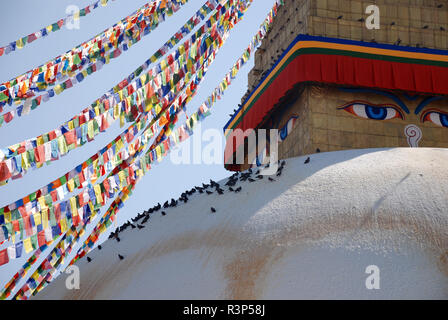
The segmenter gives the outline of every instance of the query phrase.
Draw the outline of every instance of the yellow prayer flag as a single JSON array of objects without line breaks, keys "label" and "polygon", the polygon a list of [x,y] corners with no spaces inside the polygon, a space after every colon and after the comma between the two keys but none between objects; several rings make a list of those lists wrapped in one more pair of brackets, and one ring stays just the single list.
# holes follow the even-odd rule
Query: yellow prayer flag
[{"label": "yellow prayer flag", "polygon": [[24,46],[22,39],[18,39],[20,40],[16,40],[16,47],[19,49],[23,48]]},{"label": "yellow prayer flag", "polygon": [[40,209],[42,210],[47,208],[47,207],[44,196],[42,196],[38,198],[38,201],[40,205]]},{"label": "yellow prayer flag", "polygon": [[42,136],[38,136],[40,137],[37,137],[36,142],[38,146],[43,145],[44,143],[43,137]]},{"label": "yellow prayer flag", "polygon": [[33,249],[32,245],[31,240],[30,238],[27,238],[23,240],[23,245],[25,249],[25,252],[28,253],[32,251],[33,251]]},{"label": "yellow prayer flag", "polygon": [[120,182],[120,187],[124,186],[123,185],[124,180],[125,182],[125,175],[123,171],[119,171],[118,175]]},{"label": "yellow prayer flag", "polygon": [[78,216],[78,212],[76,203],[76,199],[77,198],[74,197],[70,198],[70,203],[71,209],[73,216]]},{"label": "yellow prayer flag", "polygon": [[140,76],[140,78],[142,85],[146,84],[147,75],[145,72],[144,74]]},{"label": "yellow prayer flag", "polygon": [[9,211],[10,212],[5,212],[4,214],[4,218],[6,223],[10,223],[11,221],[11,212]]},{"label": "yellow prayer flag", "polygon": [[93,121],[89,121],[88,124],[88,128],[87,133],[89,138],[92,139],[94,138],[94,128]]},{"label": "yellow prayer flag", "polygon": [[129,198],[129,196],[126,192],[122,197],[122,201],[124,202],[128,200]]},{"label": "yellow prayer flag", "polygon": [[64,135],[62,135],[57,139],[58,143],[59,151],[61,155],[63,155],[67,153],[68,149],[66,143],[66,141]]},{"label": "yellow prayer flag", "polygon": [[65,217],[60,220],[61,232],[64,233],[66,232],[68,228],[67,225],[67,221]]},{"label": "yellow prayer flag", "polygon": [[65,89],[62,87],[63,86],[59,84],[54,87],[54,92],[58,95]]},{"label": "yellow prayer flag", "polygon": [[101,188],[99,184],[98,184],[94,186],[94,191],[96,196],[97,202],[103,202],[101,192]]},{"label": "yellow prayer flag", "polygon": [[24,153],[22,156],[22,168],[25,170],[29,170],[27,169],[31,166],[30,165],[28,161],[27,153]]},{"label": "yellow prayer flag", "polygon": [[74,192],[73,191],[75,187],[74,179],[73,178],[69,180],[68,180],[67,184],[67,188],[68,188],[70,192]]},{"label": "yellow prayer flag", "polygon": [[42,217],[42,225],[44,229],[48,229],[49,227],[49,211],[48,209],[44,209],[43,211],[42,209],[41,219]]},{"label": "yellow prayer flag", "polygon": [[41,214],[39,213],[35,213],[36,214],[33,214],[34,221],[35,223],[36,228],[37,226],[42,224],[41,218]]}]

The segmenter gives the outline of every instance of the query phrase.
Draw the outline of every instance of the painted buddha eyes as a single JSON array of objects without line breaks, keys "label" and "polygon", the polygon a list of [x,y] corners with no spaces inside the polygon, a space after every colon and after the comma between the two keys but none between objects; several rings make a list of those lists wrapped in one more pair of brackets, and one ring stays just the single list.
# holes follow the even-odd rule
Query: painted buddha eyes
[{"label": "painted buddha eyes", "polygon": [[361,101],[354,101],[356,102],[351,102],[339,108],[344,110],[352,114],[361,118],[377,120],[387,120],[399,118],[400,119],[404,119],[403,115],[399,108],[396,106],[388,104],[380,105],[375,105],[367,102]]},{"label": "painted buddha eyes", "polygon": [[448,114],[435,109],[434,109],[426,111],[424,114],[423,113],[421,118],[422,122],[426,122],[429,121],[436,125],[443,127],[448,127]]}]

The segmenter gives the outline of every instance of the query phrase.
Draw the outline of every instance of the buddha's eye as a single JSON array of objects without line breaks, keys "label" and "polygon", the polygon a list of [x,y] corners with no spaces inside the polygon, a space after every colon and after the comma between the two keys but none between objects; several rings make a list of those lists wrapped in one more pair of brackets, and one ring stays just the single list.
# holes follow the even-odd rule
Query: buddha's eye
[{"label": "buddha's eye", "polygon": [[422,114],[421,120],[424,122],[430,121],[436,125],[443,127],[448,127],[448,114],[439,110],[431,109]]},{"label": "buddha's eye", "polygon": [[356,102],[351,102],[339,108],[344,110],[361,118],[377,120],[388,120],[397,118],[404,119],[403,114],[398,106],[388,104],[380,105],[375,105],[367,102],[361,101],[354,101]]}]

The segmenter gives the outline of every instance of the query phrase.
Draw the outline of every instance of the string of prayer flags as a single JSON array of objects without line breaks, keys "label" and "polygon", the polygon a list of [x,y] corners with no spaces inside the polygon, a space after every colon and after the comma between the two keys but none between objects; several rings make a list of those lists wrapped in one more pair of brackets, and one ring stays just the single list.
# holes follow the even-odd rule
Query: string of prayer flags
[{"label": "string of prayer flags", "polygon": [[108,5],[109,0],[98,0],[93,3],[65,17],[60,19],[56,22],[49,25],[39,30],[10,43],[6,46],[0,47],[0,57],[4,54],[6,55],[12,52],[16,51],[16,49],[22,49],[26,45],[39,39],[47,36],[51,33],[61,30],[64,25],[68,25],[91,13],[96,9],[100,7],[104,7]]},{"label": "string of prayer flags", "polygon": [[[63,155],[78,147],[92,140],[98,134],[105,131],[113,122],[124,117],[128,121],[133,121],[146,107],[149,98],[153,97],[150,106],[158,102],[154,95],[160,95],[167,91],[187,73],[194,70],[187,70],[187,63],[191,61],[192,56],[188,56],[192,40],[199,37],[203,34],[208,33],[210,29],[203,26],[193,36],[190,40],[186,42],[174,53],[157,65],[152,68],[149,73],[136,78],[128,86],[122,86],[118,92],[110,92],[94,102],[90,107],[85,109],[78,115],[59,127],[47,133],[0,150],[0,185],[7,183],[11,179],[21,178],[27,170],[39,168],[45,163],[58,160],[59,154]],[[164,88],[157,79],[161,77],[161,73],[169,74],[170,85]],[[178,60],[172,60],[172,65],[165,62],[178,55]],[[184,59],[183,65],[173,63]],[[175,67],[179,71],[170,72]],[[187,51],[180,55],[182,49]],[[214,15],[215,19],[220,15]]]},{"label": "string of prayer flags", "polygon": [[[160,156],[161,155],[160,148],[161,143],[165,146],[165,152],[179,143],[187,139],[193,133],[192,130],[198,121],[203,121],[206,117],[210,115],[210,109],[218,97],[221,97],[224,93],[218,85],[206,101],[199,107],[197,111],[190,116],[191,121],[180,126],[168,139],[156,145],[151,146],[149,153],[145,155],[151,163],[155,160],[161,161]],[[254,51],[253,49],[259,45],[268,32],[276,14],[279,6],[283,5],[283,0],[278,0],[274,5],[267,17],[243,54],[236,62],[221,82],[227,82],[230,75],[233,80],[241,68],[248,60],[243,58],[244,55],[247,59],[247,54],[251,55]],[[99,239],[99,235],[105,232],[104,227],[109,220],[113,218],[120,208],[116,205],[125,201],[121,199],[121,192],[118,198],[113,202],[89,237],[84,243],[70,263],[71,265],[84,256],[94,247],[95,242]],[[178,118],[174,117],[175,122]],[[228,85],[232,84],[229,81]]]},{"label": "string of prayer flags", "polygon": [[[134,181],[135,181],[136,178],[143,176],[144,175],[140,172],[142,171],[137,169],[132,171],[137,172],[137,177],[133,179],[130,179],[131,183]],[[143,172],[145,168],[145,167],[144,165],[143,168]],[[214,58],[214,54],[213,56],[210,58]],[[184,101],[186,101],[185,99]],[[165,152],[164,153],[165,155]]]},{"label": "string of prayer flags", "polygon": [[[131,15],[123,19],[118,23],[86,42],[32,70],[0,85],[0,106],[16,104],[21,106],[0,116],[0,125],[4,122],[8,123],[17,115],[26,114],[48,99],[81,81],[88,75],[100,69],[104,64],[108,64],[110,60],[119,56],[124,51],[139,41],[157,27],[164,19],[165,14],[170,15],[178,9],[189,0],[170,0],[165,6],[161,6],[163,1],[157,0],[146,4]],[[74,79],[69,77],[73,72],[79,72]],[[38,93],[45,90],[45,94],[35,97]],[[47,88],[54,85],[52,89]]]},{"label": "string of prayer flags", "polygon": [[[169,108],[170,113],[165,114],[168,116],[163,122],[165,126],[159,136],[162,139],[155,139],[158,143],[157,146],[153,144],[146,153],[142,154],[144,145],[140,145],[137,152],[126,161],[126,168],[122,169],[115,176],[118,180],[119,184],[117,189],[120,193],[107,212],[108,216],[106,220],[102,219],[103,225],[98,229],[104,232],[113,220],[115,215],[129,197],[130,193],[137,183],[149,169],[151,164],[154,160],[161,161],[157,157],[161,157],[166,156],[170,149],[185,139],[184,136],[191,135],[197,122],[202,120],[210,114],[209,110],[213,102],[222,95],[238,72],[240,67],[247,61],[247,55],[253,53],[253,46],[264,37],[263,30],[252,40],[251,44],[242,57],[238,59],[234,66],[208,99],[199,107],[197,112],[190,116],[189,121],[174,131],[170,131],[179,118],[176,116],[176,110],[182,110],[196,91],[197,87],[207,70],[207,63],[201,71],[197,73],[197,77],[194,81],[192,86],[188,86],[188,90],[174,102],[179,104],[177,109]],[[36,293],[47,284],[52,277],[54,269],[54,265],[52,269],[49,267],[46,271],[41,273],[42,268],[38,269],[22,288],[16,296],[16,298],[26,298],[31,294]],[[97,201],[102,201],[101,205],[94,205],[94,211],[105,205],[103,195],[106,195],[105,190],[96,188],[97,191],[95,195]],[[73,247],[79,239],[72,237],[63,243],[69,243],[68,247],[64,245],[64,249]],[[238,22],[238,19],[231,19],[225,22],[224,27],[230,29]],[[94,237],[86,244],[88,248],[92,248],[94,242],[98,239]],[[237,17],[242,17],[243,11],[237,9]],[[125,172],[126,179],[121,179],[121,172]],[[247,8],[251,1],[245,6],[239,8]],[[224,82],[228,85],[225,87],[221,86]],[[39,242],[38,236],[33,242]],[[220,41],[225,41],[226,37],[224,36]],[[209,60],[214,57],[215,53],[213,53]],[[55,267],[61,267],[62,262]],[[185,95],[188,98],[182,100]],[[70,228],[75,228],[73,224]],[[102,197],[100,200],[98,194]],[[221,43],[217,46],[220,47]]]},{"label": "string of prayer flags", "polygon": [[[111,149],[112,146],[113,148],[115,141],[119,149],[123,148],[121,142],[126,135],[127,138],[131,132],[132,134],[132,125],[131,128],[115,139],[112,143],[108,144],[107,149],[103,149],[97,154],[65,175],[32,194],[13,203],[6,207],[0,209],[0,224],[6,220],[7,222],[9,217],[5,216],[11,211],[19,209],[24,206],[26,207],[26,211],[29,212],[31,206],[34,207],[38,200],[45,196],[49,197],[49,193],[52,197],[48,200],[51,204],[51,198],[59,198],[59,200],[63,199],[65,194],[71,191],[66,188],[61,188],[79,174],[79,180],[84,185],[85,180],[89,180],[90,176],[87,167],[93,172],[92,166],[95,167],[96,160],[104,158],[105,160],[104,165],[108,164],[107,160],[114,158],[114,153],[110,153]],[[141,122],[137,122],[138,129],[141,129],[146,122],[146,117]],[[152,135],[154,128],[151,128],[151,132],[144,132],[148,135]],[[165,105],[169,105],[168,100],[162,104]],[[182,88],[176,87],[177,91]],[[134,128],[134,135],[137,133]],[[166,117],[170,117],[168,113]],[[211,54],[214,51],[210,51]],[[31,205],[27,205],[30,203],[31,201]]]},{"label": "string of prayer flags", "polygon": [[[61,200],[63,199],[63,196],[57,196],[57,194],[53,192],[55,195],[53,200],[47,193],[46,199],[47,197],[48,199],[45,203],[44,199],[45,198],[41,196],[38,200],[40,201],[37,201],[33,200],[36,205],[37,210],[41,210],[48,205],[52,208],[52,201]],[[76,209],[75,204],[79,203],[82,204],[81,200],[85,202],[89,201],[89,196],[87,196],[87,198],[84,196],[81,197],[77,196],[78,200],[79,201],[75,201],[75,198],[72,197],[69,201],[70,201],[69,207],[72,208],[72,213],[76,213],[77,207]],[[94,191],[95,196],[90,196],[90,201],[94,200],[95,199],[91,199],[96,197],[96,202],[102,202],[102,198],[99,197],[100,192],[98,188]],[[14,210],[16,214],[16,218],[20,221],[21,217],[18,214],[17,208],[16,208],[12,210]],[[131,144],[129,145],[130,149],[137,149],[138,145],[141,143],[137,143],[135,147]],[[68,204],[64,205],[64,209],[59,209],[64,212],[68,206]],[[217,51],[208,51],[204,53],[207,53],[212,54],[212,53]],[[15,204],[19,205],[23,205],[24,200],[21,202]],[[142,141],[141,145],[142,145],[149,139],[145,139],[145,141]],[[68,188],[70,192],[74,189],[71,187]],[[158,126],[162,126],[160,123],[161,119],[160,118]],[[60,222],[65,224],[64,220],[60,220],[62,221]],[[200,39],[199,37],[197,41],[201,41],[201,37]],[[151,132],[152,134],[153,129],[151,128],[150,134]],[[169,115],[170,114],[166,114],[167,119]],[[11,209],[11,206],[8,206],[9,209]],[[2,217],[0,214],[0,221]],[[188,74],[186,80],[187,81],[188,79]],[[62,201],[61,205],[65,203],[63,202]],[[205,74],[199,74],[202,76]],[[168,105],[172,103],[167,103],[167,105]],[[139,138],[137,138],[138,142],[139,142]],[[8,218],[6,218],[6,221],[8,221]],[[102,175],[106,173],[105,171]],[[59,207],[60,206],[56,207],[58,209]],[[198,60],[199,64],[200,60]],[[145,132],[149,132],[147,131],[145,130]],[[44,217],[47,215],[43,215]],[[127,141],[130,142],[130,140]],[[88,175],[87,178],[89,178]],[[43,214],[42,211],[41,214]],[[2,219],[5,220],[5,218]],[[64,229],[64,227],[61,228]],[[0,223],[2,222],[1,220]],[[29,233],[28,236],[30,235]]]},{"label": "string of prayer flags", "polygon": [[[62,84],[56,85],[54,89],[47,90],[40,88],[44,93],[38,96],[34,96],[26,99],[23,104],[19,106],[15,109],[5,114],[3,120],[0,115],[0,127],[3,122],[9,123],[15,117],[29,114],[30,110],[33,110],[43,103],[48,101],[53,97],[81,82],[88,76],[94,73],[102,68],[104,64],[109,63],[110,60],[119,57],[114,53],[125,51],[127,45],[123,43],[118,46],[118,48],[107,56],[98,58],[96,62],[89,64],[85,70],[83,66],[77,69],[77,74],[67,78]],[[176,44],[207,16],[216,5],[216,0],[210,0],[198,10],[194,16],[190,18],[185,25],[178,30],[161,48],[157,50],[155,54],[145,61],[143,65],[139,67],[124,80],[128,82],[137,77],[148,68],[151,63],[157,61],[157,57],[161,57]],[[118,85],[109,91],[112,95],[115,89],[120,86]],[[0,101],[2,94],[0,92]],[[123,85],[122,81],[119,85]],[[188,32],[181,32],[185,30]],[[49,85],[54,85],[50,83]]]}]

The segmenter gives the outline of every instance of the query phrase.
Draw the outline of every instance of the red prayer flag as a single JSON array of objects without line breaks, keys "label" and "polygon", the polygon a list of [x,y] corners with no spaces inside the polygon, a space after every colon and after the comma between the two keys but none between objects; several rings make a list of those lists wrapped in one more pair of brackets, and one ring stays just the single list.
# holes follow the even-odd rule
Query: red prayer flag
[{"label": "red prayer flag", "polygon": [[45,161],[45,152],[44,145],[40,145],[35,148],[35,153],[36,161],[40,163],[46,162]]},{"label": "red prayer flag", "polygon": [[64,134],[66,141],[67,145],[75,144],[76,142],[76,134],[75,130],[70,130],[72,131],[69,131]]},{"label": "red prayer flag", "polygon": [[30,219],[30,215],[28,215],[23,218],[26,234],[27,236],[31,236],[32,234],[32,228]]},{"label": "red prayer flag", "polygon": [[11,174],[7,166],[4,162],[0,162],[0,181],[3,181],[9,179],[11,176]]},{"label": "red prayer flag", "polygon": [[50,194],[53,202],[54,200],[54,202],[58,201],[57,191],[55,190],[51,191]]},{"label": "red prayer flag", "polygon": [[39,247],[41,247],[46,244],[45,234],[45,230],[44,232],[43,230],[39,232],[37,236],[38,238],[38,243]]},{"label": "red prayer flag", "polygon": [[9,123],[14,117],[13,112],[11,111],[5,114],[4,115],[4,119],[6,123]]},{"label": "red prayer flag", "polygon": [[3,249],[5,250],[0,251],[0,266],[8,263],[9,261],[9,257],[7,251],[7,249]]},{"label": "red prayer flag", "polygon": [[32,33],[28,35],[28,43],[30,43],[37,39],[36,35],[34,34],[36,33]]}]

